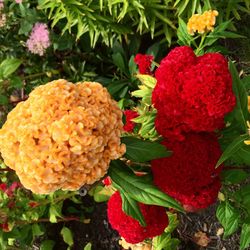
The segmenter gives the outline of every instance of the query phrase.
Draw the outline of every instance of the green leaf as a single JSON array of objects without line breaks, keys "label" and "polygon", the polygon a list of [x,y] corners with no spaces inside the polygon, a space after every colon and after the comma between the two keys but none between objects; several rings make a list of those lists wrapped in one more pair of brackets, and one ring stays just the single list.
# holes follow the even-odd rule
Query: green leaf
[{"label": "green leaf", "polygon": [[62,203],[60,204],[51,204],[50,208],[49,209],[49,219],[51,223],[57,223],[57,217],[62,217],[61,211],[62,209]]},{"label": "green leaf", "polygon": [[0,105],[6,105],[10,102],[9,101],[8,97],[5,96],[0,94]]},{"label": "green leaf", "polygon": [[128,215],[137,220],[138,220],[141,225],[141,226],[145,227],[146,225],[146,223],[140,209],[138,205],[138,202],[132,198],[126,193],[124,192],[120,192],[120,193],[122,200],[122,210]]},{"label": "green leaf", "polygon": [[95,187],[93,194],[94,200],[97,202],[103,202],[108,201],[111,195],[112,195],[107,188],[102,186],[103,185],[97,185],[99,186]]},{"label": "green leaf", "polygon": [[84,248],[83,250],[91,250],[92,248],[92,244],[89,242]]},{"label": "green leaf", "polygon": [[244,142],[246,140],[249,138],[249,135],[242,135],[233,140],[234,141],[230,144],[228,146],[223,153],[218,161],[216,165],[216,168],[222,164],[225,161],[235,154],[241,147],[245,145]]},{"label": "green leaf", "polygon": [[240,183],[246,179],[249,175],[246,171],[239,169],[234,169],[230,170],[226,170],[222,172],[222,177],[225,183],[228,184],[236,184]]},{"label": "green leaf", "polygon": [[229,61],[229,68],[232,76],[233,82],[233,90],[236,96],[237,102],[237,106],[234,111],[235,117],[241,126],[242,132],[246,132],[247,130],[246,121],[247,121],[249,117],[248,108],[248,98],[246,90],[244,86],[244,85],[240,79],[236,68],[232,61]]},{"label": "green leaf", "polygon": [[169,223],[167,227],[164,231],[167,233],[171,233],[175,230],[179,223],[179,221],[176,213],[167,212],[168,217],[169,221]]},{"label": "green leaf", "polygon": [[112,56],[113,61],[116,66],[124,73],[126,73],[126,68],[125,64],[124,59],[121,53],[117,52],[118,53],[114,53]]},{"label": "green leaf", "polygon": [[223,32],[219,32],[217,35],[220,37],[225,39],[226,38],[234,38],[232,39],[239,38],[247,38],[244,36],[233,32],[225,31],[221,31]]},{"label": "green leaf", "polygon": [[114,82],[110,83],[107,87],[107,88],[111,96],[113,96],[119,92],[124,88],[127,87],[127,82]]},{"label": "green leaf", "polygon": [[16,58],[8,58],[3,61],[2,62],[0,65],[0,77],[2,78],[6,78],[10,75],[17,70],[17,68],[21,65],[22,61]]},{"label": "green leaf", "polygon": [[44,232],[41,228],[39,224],[32,224],[32,231],[33,237],[38,236],[40,236],[44,234]]},{"label": "green leaf", "polygon": [[227,201],[225,202],[221,202],[217,209],[216,214],[217,218],[224,228],[224,236],[226,237],[232,234],[238,229],[239,225],[240,218],[240,214],[239,210],[234,207]]},{"label": "green leaf", "polygon": [[23,87],[23,83],[21,78],[17,76],[13,77],[10,79],[10,86],[14,88],[21,89]]},{"label": "green leaf", "polygon": [[139,86],[140,90],[133,91],[131,94],[133,96],[137,97],[142,98],[142,103],[149,106],[151,105],[152,93],[152,89],[144,86]]},{"label": "green leaf", "polygon": [[134,56],[131,56],[129,62],[128,66],[129,64],[129,71],[132,77],[133,76],[136,74],[137,70],[137,66],[135,62],[134,61]]},{"label": "green leaf", "polygon": [[146,162],[154,159],[166,157],[170,156],[171,152],[167,150],[165,146],[160,144],[156,142],[147,141],[132,137],[124,137],[121,139],[122,143],[126,144],[126,150],[125,157],[129,159],[130,160],[137,162]]},{"label": "green leaf", "polygon": [[51,240],[46,240],[42,242],[40,248],[40,250],[53,250],[54,244],[55,246],[55,241]]},{"label": "green leaf", "polygon": [[185,22],[180,18],[179,19],[179,26],[177,30],[178,44],[181,45],[188,45],[190,46],[191,44],[192,39],[193,41],[193,37],[189,34],[188,34],[187,30],[187,26]]},{"label": "green leaf", "polygon": [[250,224],[245,223],[242,225],[242,229],[240,239],[240,250],[247,249],[245,248],[249,247],[250,243]]},{"label": "green leaf", "polygon": [[20,27],[18,33],[20,35],[24,34],[25,35],[27,36],[28,34],[32,29],[33,25],[29,20],[23,19],[20,21]]},{"label": "green leaf", "polygon": [[145,204],[151,205],[155,205],[174,208],[179,211],[183,211],[182,207],[179,203],[169,196],[161,191],[154,185],[152,183],[149,179],[137,176],[130,170],[128,166],[121,161],[117,160],[116,161],[112,161],[109,170],[109,175],[114,183],[118,186],[121,191],[125,192],[136,201],[141,202]]},{"label": "green leaf", "polygon": [[70,229],[64,226],[61,231],[60,234],[62,235],[64,242],[70,246],[73,246],[74,242],[73,241],[73,237],[72,233]]},{"label": "green leaf", "polygon": [[239,204],[246,209],[246,212],[247,210],[250,215],[250,185],[244,185],[246,186],[241,186],[241,188],[237,191],[234,193],[234,197]]},{"label": "green leaf", "polygon": [[140,81],[141,83],[149,88],[153,89],[155,86],[157,81],[156,78],[153,77],[149,75],[141,74],[137,74],[136,76]]},{"label": "green leaf", "polygon": [[241,81],[243,82],[243,83],[247,91],[248,90],[250,89],[250,75],[245,76]]},{"label": "green leaf", "polygon": [[154,250],[160,250],[165,249],[165,247],[169,245],[171,241],[171,235],[169,233],[165,233],[164,231],[164,233],[158,236],[153,238],[153,242]]},{"label": "green leaf", "polygon": [[231,24],[231,20],[229,20],[220,24],[216,27],[215,28],[213,32],[209,33],[209,35],[207,35],[205,39],[204,46],[210,46],[214,43],[221,37],[220,34],[222,32],[226,29],[227,29],[230,24]]},{"label": "green leaf", "polygon": [[140,136],[146,139],[152,139],[157,137],[157,132],[155,128],[155,123],[156,111],[152,110],[154,111],[147,112],[147,110],[145,110],[144,113],[137,117],[132,120],[136,123],[139,123],[141,126],[138,133]]},{"label": "green leaf", "polygon": [[[245,142],[242,147],[238,150],[232,158],[232,160],[240,164],[237,164],[237,165],[241,164],[239,165],[245,165],[249,166],[250,164],[250,146],[245,144]],[[249,137],[250,138],[249,136],[247,141],[249,141]]]},{"label": "green leaf", "polygon": [[165,233],[165,232],[159,236],[153,238],[153,242],[154,250],[171,250],[176,249],[180,242],[181,241],[175,238],[171,238],[171,234],[169,233]]}]

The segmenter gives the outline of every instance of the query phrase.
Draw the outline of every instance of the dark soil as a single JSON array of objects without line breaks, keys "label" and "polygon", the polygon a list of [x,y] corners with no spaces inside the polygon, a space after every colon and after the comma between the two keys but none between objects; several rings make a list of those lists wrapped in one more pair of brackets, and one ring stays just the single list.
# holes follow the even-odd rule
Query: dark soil
[{"label": "dark soil", "polygon": [[48,224],[48,235],[49,239],[54,240],[56,243],[54,250],[66,250],[68,246],[64,243],[60,234],[61,228],[64,226],[68,227],[73,233],[74,241],[74,245],[72,250],[83,250],[89,241],[92,245],[92,250],[117,250],[121,249],[118,243],[119,237],[118,233],[112,230],[107,220],[106,209],[106,203],[96,203],[89,197],[84,197],[83,201],[85,206],[91,211],[88,213],[84,213],[86,218],[90,219],[90,223],[86,224],[81,222],[75,221],[53,224]]},{"label": "dark soil", "polygon": [[[86,224],[75,221],[63,223],[52,224],[48,224],[48,238],[57,242],[56,243],[54,250],[67,250],[67,245],[64,243],[60,233],[62,227],[67,226],[73,232],[74,240],[74,245],[72,250],[83,250],[87,243],[92,243],[92,250],[118,250],[122,249],[118,242],[120,238],[116,231],[112,230],[107,220],[106,211],[106,203],[96,203],[89,197],[85,197],[83,201],[87,209],[92,210],[88,213],[85,213],[85,218],[90,218],[90,223]],[[223,239],[223,234],[218,234],[218,230],[222,230],[222,227],[216,217],[216,204],[207,209],[197,213],[189,213],[185,215],[179,215],[179,219],[180,223],[174,236],[180,239],[181,243],[178,250],[239,250],[239,238],[240,232],[234,234],[226,239]],[[194,235],[198,232],[204,232],[210,240],[209,244],[205,247],[198,246],[194,239]],[[250,248],[246,249],[250,250]]]},{"label": "dark soil", "polygon": [[[223,240],[223,235],[218,232],[223,229],[216,217],[216,205],[214,205],[201,212],[197,213],[191,213],[184,215],[179,215],[180,224],[177,229],[177,237],[182,241],[179,250],[235,250],[239,250],[240,232],[235,233],[231,236]],[[195,243],[194,236],[198,232],[204,232],[211,241],[206,247],[201,247]],[[250,250],[248,247],[247,250]]]}]

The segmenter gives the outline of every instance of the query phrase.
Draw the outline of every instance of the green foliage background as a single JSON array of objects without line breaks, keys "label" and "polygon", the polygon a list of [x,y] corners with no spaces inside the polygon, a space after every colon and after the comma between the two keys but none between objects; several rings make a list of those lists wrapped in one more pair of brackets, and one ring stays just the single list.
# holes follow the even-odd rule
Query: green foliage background
[{"label": "green foliage background", "polygon": [[[250,176],[248,167],[250,164],[249,147],[243,143],[249,138],[246,122],[249,118],[247,107],[247,96],[250,90],[249,64],[250,52],[249,45],[250,35],[247,23],[249,18],[250,8],[249,0],[98,0],[31,0],[23,0],[23,4],[17,4],[12,0],[5,0],[3,12],[7,17],[7,24],[0,29],[0,123],[4,123],[7,113],[20,101],[25,100],[34,87],[55,79],[64,78],[74,82],[87,80],[100,82],[106,87],[122,109],[127,109],[137,106],[140,116],[135,119],[137,137],[123,137],[128,149],[125,158],[134,162],[146,162],[156,157],[168,156],[171,152],[164,150],[159,143],[159,136],[154,129],[154,120],[156,112],[151,106],[150,96],[155,83],[154,79],[137,74],[137,67],[134,61],[134,55],[140,52],[153,55],[158,63],[164,57],[172,46],[181,45],[191,45],[200,54],[210,51],[220,51],[233,60],[239,60],[239,68],[243,69],[240,77],[234,64],[230,62],[230,68],[234,81],[234,89],[237,99],[237,108],[226,117],[227,127],[223,130],[220,142],[224,152],[218,164],[224,162],[229,168],[222,173],[223,185],[221,192],[223,197],[217,210],[217,216],[225,231],[226,237],[241,229],[241,250],[249,246],[250,222],[250,187],[246,182]],[[36,196],[22,189],[16,195],[22,209],[10,211],[7,207],[9,201],[5,194],[0,193],[2,201],[0,208],[0,212],[7,214],[14,227],[13,231],[8,233],[1,231],[0,244],[4,249],[9,243],[8,239],[19,239],[19,246],[24,248],[32,243],[35,238],[45,234],[43,223],[35,224],[33,221],[46,218],[52,223],[64,218],[62,207],[65,200],[70,199],[76,203],[80,203],[78,193],[57,192],[50,196]],[[146,177],[142,182],[131,172],[142,168],[135,164],[125,171],[121,167],[125,162],[113,162],[108,174],[114,177],[114,185],[123,193],[124,208],[126,212],[139,220],[143,225],[143,218],[138,209],[138,200],[150,204],[156,204],[182,210],[178,203],[152,186],[152,180]],[[216,28],[213,33],[207,35],[202,46],[195,46],[194,37],[189,36],[186,31],[187,20],[193,13],[199,13],[209,9],[215,9],[219,11]],[[25,44],[33,26],[37,21],[48,24],[52,44],[43,57],[29,53]],[[170,237],[171,232],[167,231],[154,240],[160,250],[161,246],[167,249],[177,246],[178,240]],[[92,192],[96,201],[103,201],[107,199],[107,194],[102,193],[104,188],[99,186]],[[60,234],[70,248],[72,244],[72,235],[65,227]],[[42,206],[32,210],[26,205],[29,200],[41,202]],[[54,242],[47,239],[41,244],[41,249],[53,249]],[[1,181],[11,183],[16,178],[0,173]],[[150,187],[151,193],[144,191],[145,187]],[[197,35],[195,42],[200,42],[201,38]],[[143,167],[143,171],[150,172],[148,167]],[[83,212],[79,211],[79,216],[84,216]]]}]

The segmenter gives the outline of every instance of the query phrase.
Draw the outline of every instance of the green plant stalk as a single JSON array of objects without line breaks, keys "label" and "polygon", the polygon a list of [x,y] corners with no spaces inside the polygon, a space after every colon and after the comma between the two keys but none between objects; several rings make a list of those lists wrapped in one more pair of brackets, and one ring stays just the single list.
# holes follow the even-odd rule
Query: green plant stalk
[{"label": "green plant stalk", "polygon": [[52,203],[57,203],[63,200],[69,199],[70,198],[76,195],[76,192],[72,192],[72,193],[65,195],[63,195],[57,198],[52,201],[50,201],[46,200],[45,202],[41,202],[40,204],[39,201],[37,206],[30,209],[31,210],[32,210],[38,207],[38,206],[42,206]]},{"label": "green plant stalk", "polygon": [[[17,221],[16,220],[15,225],[24,225],[37,223],[46,222],[50,222],[49,218],[40,218],[42,219],[34,220],[29,222],[25,221]],[[65,218],[57,219],[57,222],[61,222],[76,221],[81,222],[81,219],[78,217],[63,217]]]},{"label": "green plant stalk", "polygon": [[204,47],[203,46],[206,36],[206,32],[203,34],[202,34],[200,43],[196,51],[196,54],[200,54],[199,53]]}]

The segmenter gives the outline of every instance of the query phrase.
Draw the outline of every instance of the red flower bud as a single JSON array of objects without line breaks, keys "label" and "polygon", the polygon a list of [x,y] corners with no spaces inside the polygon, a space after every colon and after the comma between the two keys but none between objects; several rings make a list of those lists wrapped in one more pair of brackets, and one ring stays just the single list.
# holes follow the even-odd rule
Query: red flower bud
[{"label": "red flower bud", "polygon": [[106,186],[108,186],[112,184],[112,181],[110,177],[109,176],[107,177],[106,178],[102,180],[102,183]]},{"label": "red flower bud", "polygon": [[132,121],[130,121],[134,118],[138,117],[138,113],[134,111],[130,110],[126,110],[125,109],[124,114],[126,118],[126,122],[124,126],[123,125],[123,129],[127,132],[133,132],[134,126],[135,128],[135,123]]},{"label": "red flower bud", "polygon": [[32,201],[27,204],[32,208],[39,206],[39,203],[34,201]]},{"label": "red flower bud", "polygon": [[0,190],[4,192],[6,191],[7,187],[6,183],[1,183],[0,186]]},{"label": "red flower bud", "polygon": [[142,74],[151,74],[151,65],[154,58],[152,55],[137,54],[134,59],[134,62],[138,65],[139,69],[139,73]]},{"label": "red flower bud", "polygon": [[7,222],[6,222],[2,224],[0,224],[0,229],[1,227],[4,232],[9,232],[10,230]]}]

